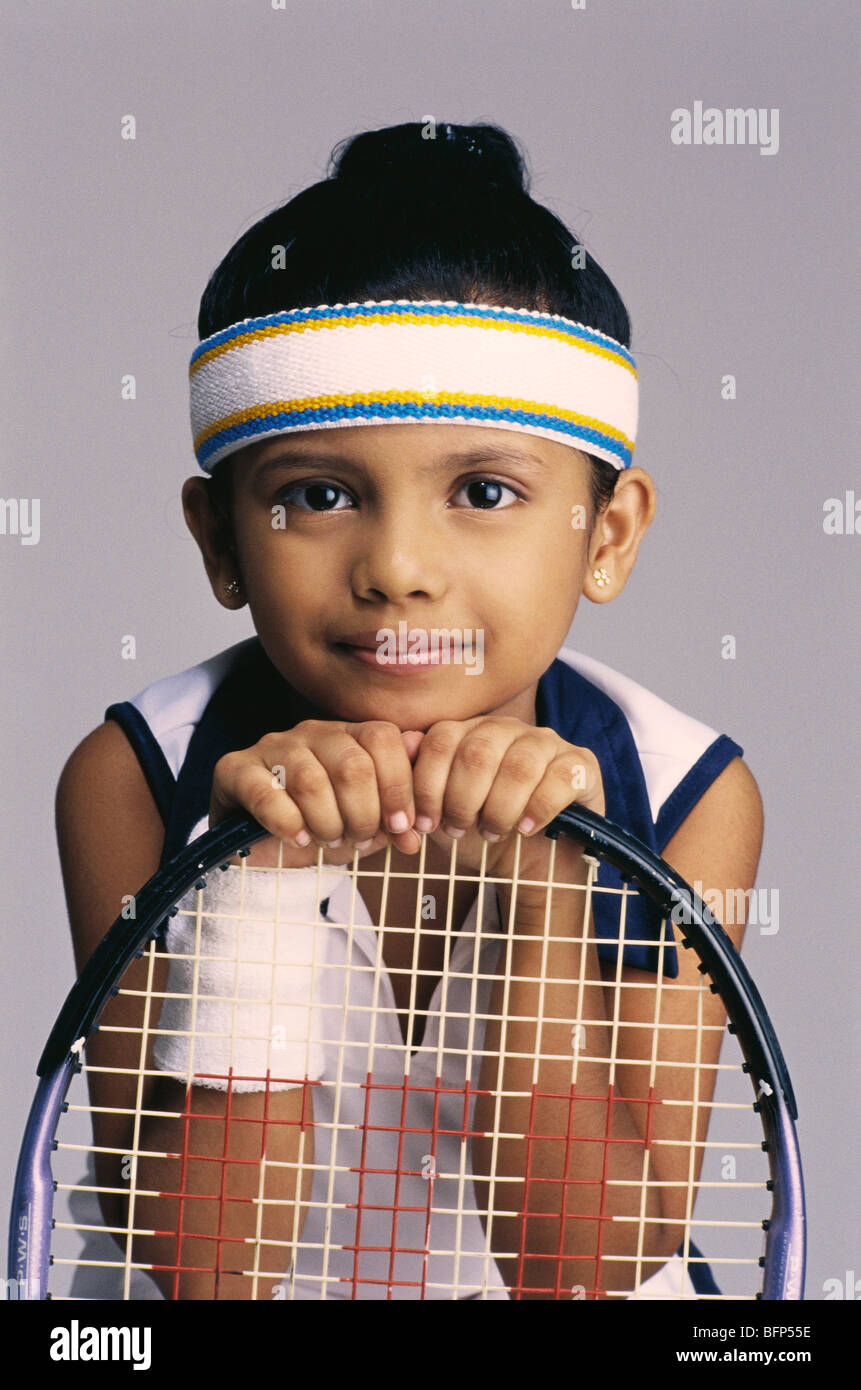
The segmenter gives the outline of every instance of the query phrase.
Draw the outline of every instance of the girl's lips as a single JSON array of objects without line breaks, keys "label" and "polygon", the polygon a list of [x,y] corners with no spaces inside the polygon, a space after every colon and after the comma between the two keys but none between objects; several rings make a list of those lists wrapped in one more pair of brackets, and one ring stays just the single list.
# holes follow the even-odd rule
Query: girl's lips
[{"label": "girl's lips", "polygon": [[404,662],[394,662],[379,659],[377,650],[338,642],[338,648],[361,663],[382,673],[402,676],[421,673],[441,664],[441,654],[439,650],[435,651],[430,650],[414,659],[408,659]]}]

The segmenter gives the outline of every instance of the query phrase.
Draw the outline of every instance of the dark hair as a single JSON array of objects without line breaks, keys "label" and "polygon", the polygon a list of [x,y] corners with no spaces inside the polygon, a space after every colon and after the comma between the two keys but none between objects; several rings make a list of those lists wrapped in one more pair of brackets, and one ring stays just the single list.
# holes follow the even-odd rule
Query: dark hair
[{"label": "dark hair", "polygon": [[[585,254],[581,269],[572,267],[572,254],[581,244],[555,215],[531,198],[525,160],[511,136],[495,125],[435,125],[431,120],[364,132],[345,140],[332,152],[329,175],[265,216],[240,237],[210,277],[199,306],[198,329],[202,339],[243,319],[307,306],[381,299],[437,299],[513,306],[566,316],[630,346],[630,319],[617,290],[595,259]],[[618,473],[609,463],[590,457],[593,520],[612,497]],[[211,495],[230,518],[232,469],[216,468]],[[273,251],[284,247],[283,264],[273,268]]]}]

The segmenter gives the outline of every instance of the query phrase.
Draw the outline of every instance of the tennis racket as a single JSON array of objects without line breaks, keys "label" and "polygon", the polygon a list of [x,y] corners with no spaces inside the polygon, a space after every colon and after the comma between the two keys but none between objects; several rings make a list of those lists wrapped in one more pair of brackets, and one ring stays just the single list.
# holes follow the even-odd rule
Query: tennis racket
[{"label": "tennis racket", "polygon": [[[684,879],[634,837],[576,803],[551,823],[547,882],[518,879],[521,840],[508,878],[458,869],[455,840],[447,873],[428,872],[425,837],[410,874],[395,874],[389,847],[382,869],[317,862],[316,868],[255,867],[248,854],[267,832],[246,813],[233,815],[186,847],[146,883],[98,945],[63,1006],[38,1065],[39,1082],[20,1152],[11,1217],[9,1268],[18,1298],[125,1299],[801,1299],[805,1256],[804,1201],[792,1086],[763,1002],[730,938]],[[564,840],[576,846],[582,871],[566,882],[553,866]],[[700,968],[680,971],[685,951]]]}]

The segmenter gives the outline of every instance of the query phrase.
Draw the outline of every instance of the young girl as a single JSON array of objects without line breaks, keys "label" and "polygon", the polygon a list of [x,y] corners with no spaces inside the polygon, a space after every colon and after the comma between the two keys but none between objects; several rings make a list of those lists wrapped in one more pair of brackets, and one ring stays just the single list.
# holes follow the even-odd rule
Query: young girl
[{"label": "young girl", "polygon": [[[217,601],[230,610],[249,607],[257,635],[114,706],[68,760],[58,787],[58,838],[79,968],[131,893],[181,847],[238,806],[251,811],[271,834],[252,851],[251,863],[293,867],[354,862],[410,869],[425,836],[427,870],[446,869],[455,838],[458,864],[509,874],[519,841],[521,875],[547,873],[546,824],[575,799],[635,833],[688,879],[725,892],[753,887],[762,838],[761,800],[739,746],[603,664],[563,646],[581,597],[603,605],[623,591],[656,508],[652,479],[632,463],[638,403],[628,315],[610,280],[552,213],[529,198],[523,162],[510,137],[497,127],[404,125],[355,136],[340,153],[332,173],[242,235],[211,277],[201,303],[191,382],[194,444],[203,475],[185,482],[183,505]],[[552,1182],[527,1256],[515,1262],[520,1222],[498,1215],[492,1225],[498,1261],[484,1259],[491,1155],[474,1139],[470,1210],[460,1211],[456,1269],[432,1223],[429,1277],[417,1293],[410,1240],[398,1234],[399,1265],[381,1278],[358,1266],[347,1231],[336,1232],[340,1281],[322,1279],[312,1260],[293,1270],[289,1297],[464,1297],[555,1297],[545,1252],[559,1250],[559,1195]],[[443,963],[439,938],[422,939],[418,996],[409,974],[414,942],[386,931],[383,950],[402,1045],[421,1062],[423,1030],[441,1027],[437,991]],[[132,1297],[252,1298],[250,1280],[216,1267],[215,1203],[199,1202],[181,1276],[135,1272]],[[655,1150],[647,1255],[652,1276],[635,1297],[660,1296],[680,1242],[679,1201],[691,1157],[682,1145]],[[123,1081],[92,1074],[92,1103],[116,1111],[96,1118],[97,1185],[106,1226],[123,1224],[119,1158],[129,1143]],[[143,1149],[177,1151],[169,1113],[181,1111],[187,1078],[175,1048],[158,1042],[148,1104],[167,1118],[151,1121]],[[323,1205],[292,1179],[296,1123],[275,1128],[283,1228],[297,1205],[309,1250],[322,1243]],[[169,1198],[139,1199],[134,1225],[163,1233],[134,1243],[140,1264],[175,1265],[177,1214]],[[581,1221],[567,1222],[564,1284],[598,1296],[587,1183]],[[227,1088],[197,1086],[191,1151],[219,1153]],[[653,965],[647,948],[625,946],[622,979],[649,987],[625,992],[629,1025],[652,1018]],[[522,1210],[522,1154],[503,1141],[494,1159],[499,1210]],[[619,1104],[613,1163],[621,1177],[643,1135],[645,1106]],[[579,1115],[577,1172],[588,1176],[605,1119],[600,1105]],[[522,898],[521,966],[541,936],[543,915]],[[269,1097],[283,1120],[301,1115],[302,1087],[288,1086]],[[415,885],[389,896],[390,920],[415,920]],[[95,1267],[78,1277],[79,1296],[117,1297]],[[618,1290],[635,1287],[620,1222],[614,1276]],[[474,892],[458,889],[453,925],[475,931]],[[259,1088],[231,1096],[233,1116],[261,1117]],[[142,1189],[175,1191],[155,1159],[137,1174]],[[659,1057],[685,1056],[685,1031],[661,1030]],[[96,1035],[87,1055],[122,1061],[122,1044]],[[695,1005],[681,992],[661,1017],[684,1025]],[[257,1191],[255,1163],[238,1166],[236,1196]],[[707,1267],[692,1265],[684,1290],[714,1289]],[[680,951],[666,970],[682,984],[696,975]],[[98,1226],[95,1203],[78,1193],[76,1219]],[[652,1043],[632,1027],[621,1045],[633,1057]],[[582,866],[563,847],[557,861],[574,882]],[[655,1135],[675,1138],[672,1119],[655,1110]],[[641,1094],[643,1071],[631,1066],[624,1094]],[[703,1045],[706,1068],[718,1060],[718,1030]],[[483,1094],[472,1118],[477,1132],[490,1127]],[[570,979],[563,948],[546,968]],[[371,1247],[391,1242],[384,1212]],[[533,1006],[525,993],[511,1012],[522,1020]],[[95,1233],[87,1253],[95,1260],[108,1237]],[[720,1005],[709,999],[706,1022],[723,1022]],[[615,949],[605,944],[602,968],[615,972]],[[434,657],[434,632],[456,652]],[[381,906],[368,888],[370,920]],[[232,1233],[244,1233],[239,1202]]]}]

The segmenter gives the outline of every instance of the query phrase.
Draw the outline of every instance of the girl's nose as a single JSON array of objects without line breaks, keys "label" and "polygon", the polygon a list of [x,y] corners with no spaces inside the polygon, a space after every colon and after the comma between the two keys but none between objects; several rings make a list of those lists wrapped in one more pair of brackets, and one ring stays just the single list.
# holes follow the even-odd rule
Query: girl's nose
[{"label": "girl's nose", "polygon": [[445,587],[444,559],[445,546],[425,514],[422,518],[406,516],[402,514],[379,517],[363,526],[357,542],[352,569],[352,584],[357,596],[396,603],[412,596],[421,596],[432,599],[439,597]]}]

